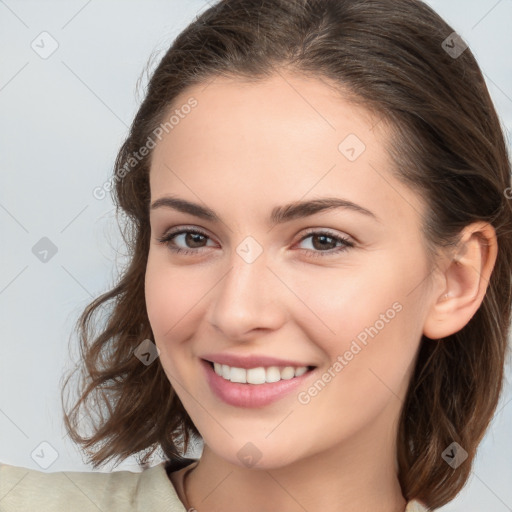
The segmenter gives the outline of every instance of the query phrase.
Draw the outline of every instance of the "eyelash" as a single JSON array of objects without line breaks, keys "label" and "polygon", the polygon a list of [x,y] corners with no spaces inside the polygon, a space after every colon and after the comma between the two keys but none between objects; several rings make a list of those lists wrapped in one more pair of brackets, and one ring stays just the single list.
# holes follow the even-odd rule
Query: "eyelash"
[{"label": "eyelash", "polygon": [[[310,253],[314,257],[320,257],[337,255],[344,252],[350,248],[354,247],[354,243],[346,238],[334,235],[332,233],[325,231],[310,231],[299,240],[299,243],[312,236],[325,236],[337,242],[341,242],[343,246],[326,251],[318,251],[307,249],[301,249]],[[157,238],[158,242],[166,245],[173,252],[177,254],[188,255],[196,255],[203,248],[193,249],[185,249],[174,246],[171,243],[176,236],[183,234],[197,234],[205,237],[210,238],[206,233],[196,229],[181,229],[179,230],[175,230],[165,234],[161,237]]]}]

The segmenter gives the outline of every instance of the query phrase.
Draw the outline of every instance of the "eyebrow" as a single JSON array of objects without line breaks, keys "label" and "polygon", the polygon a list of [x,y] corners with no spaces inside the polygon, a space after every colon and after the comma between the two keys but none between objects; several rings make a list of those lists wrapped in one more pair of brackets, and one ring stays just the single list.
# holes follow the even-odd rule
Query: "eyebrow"
[{"label": "eyebrow", "polygon": [[[297,201],[284,205],[276,207],[272,210],[269,220],[272,225],[285,223],[295,219],[304,218],[326,210],[342,208],[366,215],[375,219],[379,220],[377,216],[369,210],[357,204],[345,199],[334,197],[327,197],[306,201]],[[151,206],[151,211],[163,207],[171,208],[180,212],[192,215],[205,220],[213,222],[221,222],[220,217],[211,209],[202,205],[188,201],[179,197],[165,196],[154,201]]]}]

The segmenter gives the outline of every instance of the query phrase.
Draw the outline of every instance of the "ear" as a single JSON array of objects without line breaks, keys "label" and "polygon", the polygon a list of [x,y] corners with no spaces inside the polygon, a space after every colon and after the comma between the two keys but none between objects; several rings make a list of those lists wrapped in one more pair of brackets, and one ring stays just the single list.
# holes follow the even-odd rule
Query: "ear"
[{"label": "ear", "polygon": [[432,303],[424,322],[423,333],[426,337],[433,339],[440,339],[455,333],[462,329],[470,320],[479,308],[485,295],[497,255],[497,240],[495,230],[488,222],[477,222],[465,227],[462,231],[457,255],[444,263],[437,281],[437,285],[433,287]]}]

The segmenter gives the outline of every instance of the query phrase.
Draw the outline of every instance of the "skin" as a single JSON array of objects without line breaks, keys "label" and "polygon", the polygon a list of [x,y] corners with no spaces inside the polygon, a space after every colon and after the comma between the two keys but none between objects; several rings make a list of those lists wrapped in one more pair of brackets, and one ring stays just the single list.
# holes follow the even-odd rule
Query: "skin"
[{"label": "skin", "polygon": [[[467,323],[481,303],[497,252],[493,228],[483,223],[468,226],[463,233],[463,255],[455,262],[451,256],[440,257],[433,271],[420,226],[426,207],[420,196],[395,179],[386,149],[390,127],[369,112],[334,91],[323,82],[284,71],[258,83],[218,77],[209,84],[190,87],[177,98],[174,107],[184,104],[192,95],[199,104],[163,137],[154,149],[150,174],[151,202],[171,194],[212,208],[223,221],[216,223],[164,207],[151,210],[151,238],[146,277],[146,307],[164,370],[205,442],[202,457],[188,477],[186,491],[190,505],[201,511],[256,511],[266,510],[322,512],[404,511],[406,504],[397,479],[396,438],[398,420],[423,334],[434,339],[454,333]],[[238,408],[221,402],[210,389],[198,359],[208,352],[267,355],[298,360],[318,367],[299,390],[263,408]],[[377,218],[348,209],[333,209],[272,227],[268,220],[273,207],[294,201],[335,196],[349,200],[371,211]],[[307,405],[298,401],[298,392],[308,390],[349,349],[353,340],[397,303],[402,309],[349,361]],[[173,241],[176,246],[197,252],[186,255],[174,253],[159,240],[171,227],[198,228],[209,237],[196,240],[180,235]],[[350,134],[355,134],[367,147],[355,161],[348,160],[337,147]],[[248,235],[254,238],[264,251],[253,263],[247,263],[235,250]],[[349,240],[355,245],[337,253],[339,241],[311,236],[301,241],[311,227]],[[261,454],[256,466],[246,467],[236,454],[250,441]],[[172,474],[172,482],[179,487],[182,471]]]}]

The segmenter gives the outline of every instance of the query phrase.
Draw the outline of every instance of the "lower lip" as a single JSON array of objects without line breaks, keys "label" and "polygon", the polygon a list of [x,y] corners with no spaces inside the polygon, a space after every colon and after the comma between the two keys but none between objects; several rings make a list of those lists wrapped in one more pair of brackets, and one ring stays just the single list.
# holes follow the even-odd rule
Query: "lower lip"
[{"label": "lower lip", "polygon": [[217,374],[209,363],[201,359],[201,363],[205,371],[207,380],[214,394],[226,403],[233,406],[251,408],[263,407],[282,398],[297,389],[315,370],[308,371],[301,376],[272,383],[268,383],[256,385],[230,382]]}]

